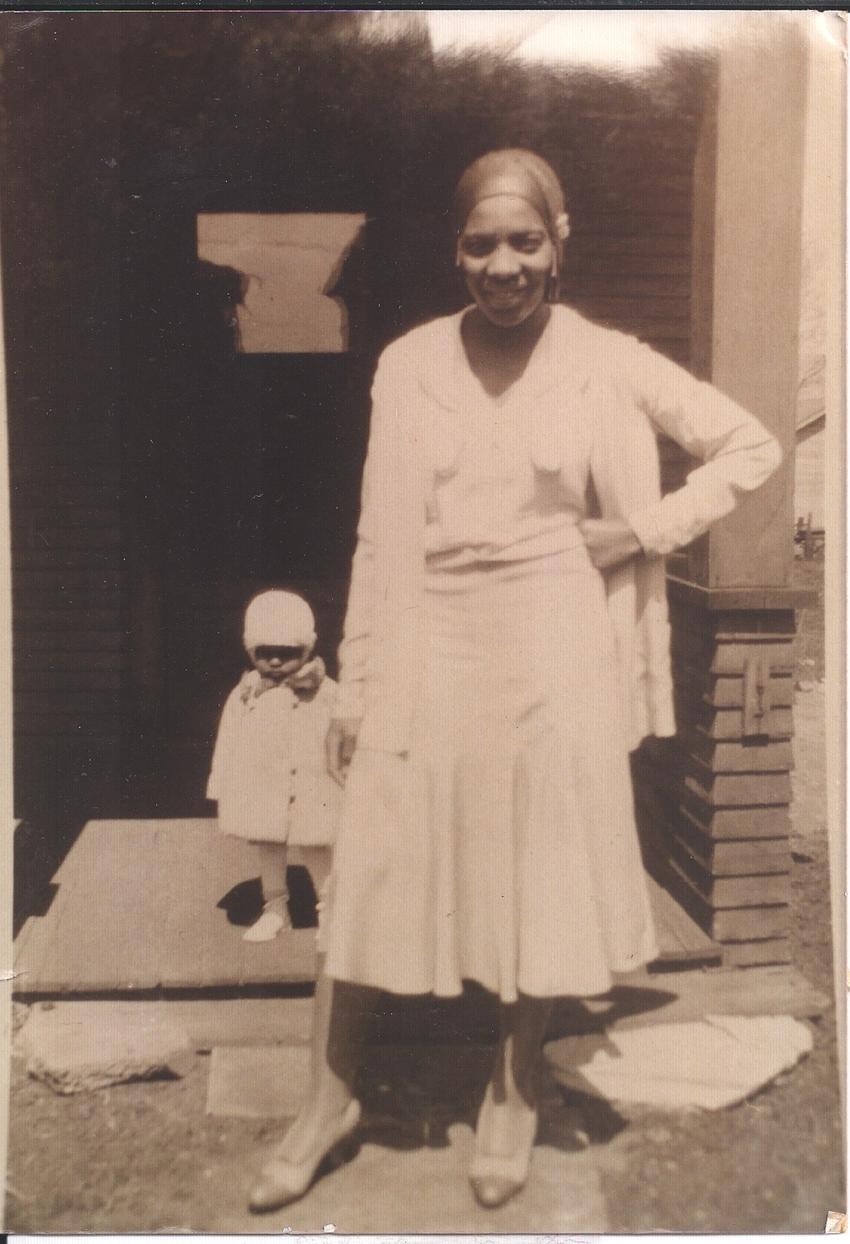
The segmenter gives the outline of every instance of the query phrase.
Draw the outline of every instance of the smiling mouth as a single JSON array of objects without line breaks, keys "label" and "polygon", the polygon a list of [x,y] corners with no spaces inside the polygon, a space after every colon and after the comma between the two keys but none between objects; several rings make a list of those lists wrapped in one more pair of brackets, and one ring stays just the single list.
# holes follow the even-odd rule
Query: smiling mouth
[{"label": "smiling mouth", "polygon": [[498,305],[500,304],[511,305],[523,300],[525,291],[517,289],[518,290],[492,290],[486,291],[486,295],[489,302]]}]

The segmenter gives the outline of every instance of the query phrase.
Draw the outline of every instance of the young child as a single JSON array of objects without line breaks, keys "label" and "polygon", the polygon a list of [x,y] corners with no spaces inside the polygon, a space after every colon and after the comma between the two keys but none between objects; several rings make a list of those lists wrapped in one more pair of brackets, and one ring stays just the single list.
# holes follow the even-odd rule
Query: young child
[{"label": "young child", "polygon": [[268,941],[290,926],[286,872],[288,862],[303,863],[310,872],[316,893],[321,895],[328,874],[342,791],[326,771],[325,738],[334,704],[336,684],[326,676],[322,658],[311,658],[316,639],[313,612],[303,599],[286,591],[265,591],[248,604],[244,622],[244,646],[253,665],[230,694],[223,708],[206,796],[217,803],[221,831],[255,843],[257,867],[262,881],[264,907],[257,921],[244,934],[245,941]]}]

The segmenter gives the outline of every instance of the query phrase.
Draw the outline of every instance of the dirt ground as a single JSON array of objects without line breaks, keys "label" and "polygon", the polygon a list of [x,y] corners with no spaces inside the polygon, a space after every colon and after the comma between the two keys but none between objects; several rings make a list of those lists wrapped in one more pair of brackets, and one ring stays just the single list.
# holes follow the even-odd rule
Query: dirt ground
[{"label": "dirt ground", "polygon": [[[547,1128],[557,1131],[560,1117],[579,1115],[590,1146],[575,1162],[590,1161],[600,1183],[607,1221],[583,1228],[619,1232],[823,1232],[827,1211],[845,1209],[834,1015],[831,1010],[813,1025],[814,1051],[798,1067],[738,1107],[711,1113],[630,1111],[626,1118],[607,1106],[564,1096],[552,1085],[545,1115]],[[14,1058],[6,1229],[17,1232],[270,1230],[275,1224],[250,1219],[244,1212],[245,1189],[264,1147],[282,1131],[278,1122],[212,1117],[204,1113],[208,1059],[200,1055],[183,1080],[132,1084],[64,1098],[27,1076],[21,1059]],[[797,775],[793,875],[793,962],[815,987],[831,997],[833,990],[823,768],[823,688],[821,684],[798,699],[798,763],[805,756],[804,772]],[[472,1119],[480,1066],[436,1049],[396,1068],[395,1075],[365,1071],[363,1092],[372,1138],[407,1149],[445,1144],[446,1125],[454,1119]],[[437,1101],[410,1068],[419,1067],[441,1086]],[[458,1231],[476,1230],[473,1208]],[[382,1230],[381,1204],[374,1204],[374,1230]],[[389,1187],[383,1194],[397,1205],[401,1189]],[[421,1229],[415,1206],[411,1206],[410,1230]],[[806,618],[807,635],[816,634],[817,618]],[[522,1196],[534,1200],[533,1181]],[[805,576],[817,577],[810,563]]]}]

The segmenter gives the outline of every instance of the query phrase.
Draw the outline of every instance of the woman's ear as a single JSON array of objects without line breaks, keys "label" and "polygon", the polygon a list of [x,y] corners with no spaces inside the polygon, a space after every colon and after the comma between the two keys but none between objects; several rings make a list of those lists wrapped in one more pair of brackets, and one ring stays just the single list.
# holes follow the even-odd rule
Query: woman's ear
[{"label": "woman's ear", "polygon": [[570,235],[571,229],[569,216],[566,211],[559,213],[555,220],[555,228],[559,242],[564,242]]}]

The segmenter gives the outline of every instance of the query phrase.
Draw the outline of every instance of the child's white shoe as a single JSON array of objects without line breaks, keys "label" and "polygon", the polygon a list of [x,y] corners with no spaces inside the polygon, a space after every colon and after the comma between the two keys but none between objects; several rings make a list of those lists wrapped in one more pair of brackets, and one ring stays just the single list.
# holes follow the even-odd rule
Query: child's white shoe
[{"label": "child's white shoe", "polygon": [[273,904],[267,904],[257,921],[247,929],[243,936],[243,940],[250,942],[259,942],[272,941],[282,930],[291,928],[286,902],[277,901]]}]

